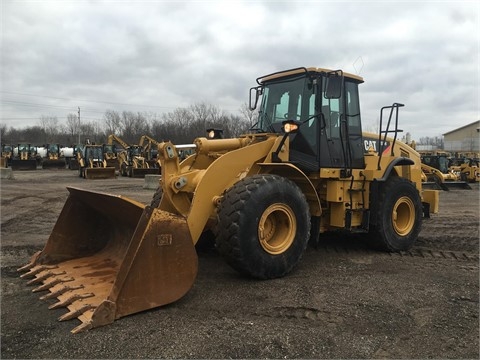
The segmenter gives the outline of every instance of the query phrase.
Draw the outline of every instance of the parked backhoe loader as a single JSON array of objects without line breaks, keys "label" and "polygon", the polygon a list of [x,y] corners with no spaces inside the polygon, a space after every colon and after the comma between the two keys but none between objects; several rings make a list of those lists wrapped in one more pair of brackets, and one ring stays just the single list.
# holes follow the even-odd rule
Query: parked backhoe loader
[{"label": "parked backhoe loader", "polygon": [[174,302],[186,294],[194,282],[197,272],[196,244],[203,232],[213,230],[218,251],[232,267],[244,275],[260,279],[272,279],[287,275],[298,265],[309,241],[315,244],[321,241],[321,234],[331,231],[348,231],[359,233],[375,247],[388,251],[403,251],[413,247],[421,228],[422,218],[438,211],[438,190],[422,190],[420,154],[397,139],[399,103],[384,107],[380,112],[380,134],[362,134],[358,87],[364,80],[356,75],[316,68],[297,68],[260,77],[250,94],[250,106],[253,110],[261,97],[258,122],[248,133],[236,138],[217,139],[197,138],[195,154],[180,162],[177,149],[172,142],[162,142],[158,147],[162,174],[159,188],[148,207],[124,197],[68,187],[70,195],[43,250],[33,256],[29,264],[20,269],[32,284],[40,285],[33,291],[50,291],[41,298],[59,299],[51,308],[66,307],[70,311],[59,320],[78,318],[81,324],[74,329],[74,333],[104,325],[124,316]]},{"label": "parked backhoe loader", "polygon": [[17,147],[17,153],[14,152],[11,162],[11,166],[12,170],[37,170],[37,154],[36,147],[26,143],[20,143]]},{"label": "parked backhoe loader", "polygon": [[156,173],[159,174],[160,172],[160,163],[157,157],[158,151],[158,147],[160,143],[156,140],[147,135],[144,135],[140,138],[139,145],[143,148],[142,153],[144,154],[145,160],[148,164],[151,169],[157,168]]},{"label": "parked backhoe loader", "polygon": [[79,166],[79,176],[88,179],[100,179],[115,178],[115,168],[107,166],[107,163],[103,156],[103,149],[102,145],[85,145],[79,149],[77,153]]},{"label": "parked backhoe loader", "polygon": [[5,144],[2,144],[1,147],[0,166],[2,168],[6,168],[11,166],[11,161],[13,153],[13,146]]},{"label": "parked backhoe loader", "polygon": [[108,167],[114,167],[116,171],[120,170],[120,166],[119,162],[116,148],[115,144],[103,144],[103,155]]},{"label": "parked backhoe loader", "polygon": [[66,164],[65,157],[61,156],[60,145],[58,144],[45,144],[46,152],[46,156],[42,160],[42,169],[66,169]]},{"label": "parked backhoe loader", "polygon": [[68,147],[64,147],[60,149],[61,153],[61,154],[65,159],[66,165],[69,170],[77,170],[79,169],[78,156],[79,146],[74,144]]},{"label": "parked backhoe loader", "polygon": [[117,143],[124,149],[117,154],[120,168],[120,175],[125,176],[139,178],[144,178],[148,174],[159,174],[160,172],[159,167],[151,167],[147,161],[144,151],[143,146],[139,145],[130,145],[117,136],[112,134],[108,138],[108,144],[112,144]]}]

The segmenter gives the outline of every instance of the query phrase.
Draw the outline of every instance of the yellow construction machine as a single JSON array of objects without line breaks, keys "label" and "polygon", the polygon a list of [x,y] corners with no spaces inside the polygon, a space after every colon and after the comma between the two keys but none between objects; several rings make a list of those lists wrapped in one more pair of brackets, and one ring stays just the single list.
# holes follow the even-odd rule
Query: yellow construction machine
[{"label": "yellow construction machine", "polygon": [[108,137],[108,145],[118,143],[124,150],[117,153],[120,170],[120,174],[123,176],[142,178],[149,174],[159,174],[160,172],[159,168],[150,166],[145,155],[143,145],[130,145],[117,136],[113,134]]},{"label": "yellow construction machine", "polygon": [[106,179],[115,177],[115,167],[108,166],[107,162],[104,158],[103,149],[103,145],[94,145],[88,144],[79,148],[77,152],[78,162],[79,166],[78,169],[80,177],[87,179]]},{"label": "yellow construction machine", "polygon": [[116,148],[115,144],[103,144],[103,155],[108,167],[114,167],[117,171],[120,170],[120,166]]},{"label": "yellow construction machine", "polygon": [[60,146],[59,144],[45,144],[46,153],[46,157],[42,159],[42,169],[66,169],[66,162],[65,157],[61,155]]},{"label": "yellow construction machine", "polygon": [[161,173],[160,172],[160,163],[157,157],[158,151],[158,146],[161,143],[147,135],[143,135],[140,139],[139,144],[143,149],[143,153],[146,161],[151,169],[156,169],[157,174]]},{"label": "yellow construction machine", "polygon": [[171,303],[183,297],[193,285],[197,272],[197,256],[195,246],[203,232],[211,230],[215,236],[216,247],[227,263],[242,274],[259,279],[271,279],[287,275],[298,265],[309,241],[315,244],[329,231],[348,231],[358,233],[375,247],[388,251],[404,251],[412,247],[421,231],[422,218],[438,211],[439,190],[422,190],[422,172],[419,154],[409,146],[397,140],[399,103],[384,107],[380,112],[380,134],[362,134],[358,86],[364,81],[361,77],[335,70],[302,67],[260,77],[250,93],[250,106],[253,110],[261,97],[258,122],[249,132],[237,138],[209,139],[202,137],[195,139],[195,154],[180,162],[177,149],[172,142],[163,142],[157,147],[161,164],[161,184],[148,207],[124,197],[69,187],[70,195],[43,250],[34,255],[28,264],[19,270],[37,287],[34,291],[50,291],[41,298],[59,299],[51,308],[66,307],[69,311],[60,320],[78,318],[81,323],[72,332],[77,332],[108,324],[123,316]]},{"label": "yellow construction machine", "polygon": [[38,165],[37,158],[37,152],[36,147],[30,144],[26,143],[20,143],[17,147],[16,152],[14,151],[13,156],[11,160],[11,166],[12,170],[36,170]]},{"label": "yellow construction machine", "polygon": [[449,170],[455,173],[459,177],[461,181],[472,183],[480,182],[480,175],[479,160],[476,158],[454,158],[450,160]]},{"label": "yellow construction machine", "polygon": [[423,187],[427,188],[436,188],[448,191],[450,188],[471,189],[471,188],[467,181],[461,178],[460,173],[455,171],[449,167],[449,160],[446,154],[441,154],[439,155],[421,155],[421,166],[426,178],[423,184]]},{"label": "yellow construction machine", "polygon": [[0,166],[2,168],[6,168],[10,166],[13,153],[13,146],[5,144],[2,144],[1,147]]}]

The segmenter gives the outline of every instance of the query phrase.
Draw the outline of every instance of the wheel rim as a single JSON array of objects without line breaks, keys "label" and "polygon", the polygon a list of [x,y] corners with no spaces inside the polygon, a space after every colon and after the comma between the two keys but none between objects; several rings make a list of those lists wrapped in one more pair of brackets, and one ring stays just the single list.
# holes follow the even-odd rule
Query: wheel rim
[{"label": "wheel rim", "polygon": [[263,249],[267,252],[273,255],[277,255],[286,251],[293,242],[295,237],[297,226],[296,218],[291,208],[284,204],[272,204],[265,210],[260,219],[258,230],[258,239]]},{"label": "wheel rim", "polygon": [[398,199],[394,206],[392,214],[392,221],[394,229],[397,234],[401,236],[405,236],[409,234],[412,230],[414,226],[415,220],[415,208],[412,200],[408,197],[405,196]]}]

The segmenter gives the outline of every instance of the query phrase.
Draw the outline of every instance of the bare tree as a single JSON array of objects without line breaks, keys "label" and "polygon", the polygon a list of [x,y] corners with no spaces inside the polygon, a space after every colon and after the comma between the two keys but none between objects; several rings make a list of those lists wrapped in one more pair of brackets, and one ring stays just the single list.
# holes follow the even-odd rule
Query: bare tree
[{"label": "bare tree", "polygon": [[443,145],[444,145],[442,136],[436,136],[434,137],[421,137],[418,142],[417,145],[431,145],[436,147],[439,149],[443,149]]},{"label": "bare tree", "polygon": [[251,120],[249,120],[244,117],[234,115],[230,115],[225,121],[226,127],[227,125],[228,132],[225,133],[225,137],[237,137],[242,134],[246,133],[254,124]]},{"label": "bare tree", "polygon": [[0,124],[0,143],[3,144],[5,143],[7,132],[7,128],[6,124]]},{"label": "bare tree", "polygon": [[104,121],[105,129],[104,129],[107,135],[113,134],[116,135],[120,133],[122,128],[121,123],[121,118],[119,113],[113,110],[107,110],[103,117]]},{"label": "bare tree", "polygon": [[41,115],[39,121],[39,126],[44,129],[45,135],[44,142],[47,143],[54,143],[58,134],[58,118],[55,116],[49,116]]},{"label": "bare tree", "polygon": [[71,113],[67,115],[66,130],[66,132],[73,138],[75,138],[75,136],[78,136],[80,129],[80,121],[77,115],[72,113]]},{"label": "bare tree", "polygon": [[[155,135],[157,139],[167,139],[174,142],[179,143],[191,143],[193,139],[190,134],[192,125],[194,121],[194,117],[192,113],[188,109],[184,108],[178,108],[171,112],[162,115],[162,123],[167,126],[159,126],[159,123],[156,124]],[[159,134],[158,131],[162,131]]]},{"label": "bare tree", "polygon": [[252,110],[250,108],[247,103],[243,103],[240,108],[239,110],[243,117],[247,122],[249,124],[249,128],[253,127],[254,125],[258,120],[258,109]]}]

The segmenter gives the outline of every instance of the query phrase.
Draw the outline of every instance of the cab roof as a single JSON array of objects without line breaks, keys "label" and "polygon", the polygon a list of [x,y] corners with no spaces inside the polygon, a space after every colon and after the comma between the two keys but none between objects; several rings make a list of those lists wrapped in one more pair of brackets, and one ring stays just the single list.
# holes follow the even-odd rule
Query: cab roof
[{"label": "cab roof", "polygon": [[[257,82],[260,84],[264,83],[264,82],[289,76],[308,72],[309,73],[325,73],[338,71],[339,70],[334,70],[323,68],[311,67],[305,68],[307,67],[300,67],[292,69],[281,71],[266,75],[257,78]],[[353,80],[360,83],[364,82],[363,78],[357,75],[349,73],[343,72],[343,76]]]}]

